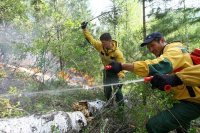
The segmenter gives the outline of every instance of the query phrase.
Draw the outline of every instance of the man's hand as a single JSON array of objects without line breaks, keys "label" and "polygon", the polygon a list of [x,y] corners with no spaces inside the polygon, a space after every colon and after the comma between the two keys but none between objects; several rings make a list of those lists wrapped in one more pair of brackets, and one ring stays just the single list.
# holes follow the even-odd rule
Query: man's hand
[{"label": "man's hand", "polygon": [[159,90],[164,90],[165,85],[171,85],[173,87],[179,85],[183,84],[182,83],[182,82],[175,74],[173,75],[157,75],[153,76],[153,77],[151,81],[152,86],[153,90],[155,88],[161,89]]},{"label": "man's hand", "polygon": [[87,27],[88,22],[85,22],[85,21],[81,23],[81,28],[84,29]]},{"label": "man's hand", "polygon": [[120,73],[118,72],[122,71],[122,67],[121,63],[114,61],[112,61],[109,65],[112,67],[108,70],[114,73]]}]

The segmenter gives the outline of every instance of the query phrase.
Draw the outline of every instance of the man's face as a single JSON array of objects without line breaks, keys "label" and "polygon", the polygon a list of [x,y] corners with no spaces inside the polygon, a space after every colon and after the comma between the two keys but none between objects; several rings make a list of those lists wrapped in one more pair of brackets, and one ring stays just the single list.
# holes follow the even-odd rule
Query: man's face
[{"label": "man's face", "polygon": [[111,49],[112,49],[112,40],[109,41],[101,40],[103,48],[108,50]]},{"label": "man's face", "polygon": [[155,41],[155,40],[148,44],[147,46],[148,50],[152,53],[157,57],[159,57],[160,56],[164,46],[164,43],[162,39],[159,41]]}]

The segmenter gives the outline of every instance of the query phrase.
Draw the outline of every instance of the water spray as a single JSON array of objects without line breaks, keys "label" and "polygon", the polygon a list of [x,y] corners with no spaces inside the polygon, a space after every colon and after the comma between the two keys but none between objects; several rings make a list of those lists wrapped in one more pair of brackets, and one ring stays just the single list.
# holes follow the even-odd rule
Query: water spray
[{"label": "water spray", "polygon": [[49,90],[38,91],[26,92],[22,92],[18,94],[0,94],[0,97],[6,97],[8,98],[16,96],[21,97],[21,96],[30,97],[35,96],[41,94],[41,95],[44,94],[51,94],[55,95],[63,92],[82,90],[96,90],[96,88],[102,88],[108,86],[124,85],[122,84],[126,85],[132,83],[144,82],[148,82],[154,77],[146,77],[142,79],[130,80],[128,80],[123,82],[117,83],[108,84],[102,85],[103,84],[99,85],[91,86],[86,86],[74,88],[69,89]]},{"label": "water spray", "polygon": [[[73,91],[82,90],[96,90],[96,88],[102,88],[108,86],[126,85],[129,84],[133,83],[133,84],[141,82],[147,83],[151,81],[153,77],[154,76],[148,76],[150,77],[145,77],[140,79],[128,80],[123,82],[107,84],[103,84],[92,86],[86,86],[74,88],[67,89],[51,90],[35,91],[29,92],[27,91],[21,92],[17,94],[0,94],[0,97],[3,97],[10,98],[15,96],[20,97],[22,96],[29,97],[35,96],[41,94],[41,95],[44,94],[51,94],[55,95],[63,92]],[[168,92],[171,90],[171,86],[169,85],[165,85],[164,89],[167,93]],[[106,67],[105,65],[105,70],[111,70],[112,68],[112,66],[108,65]]]},{"label": "water spray", "polygon": [[[92,86],[85,86],[84,88],[86,89],[83,89],[83,87],[76,88],[68,89],[51,90],[40,91],[26,92],[22,92],[19,94],[0,94],[0,97],[5,97],[10,98],[16,96],[20,96],[18,97],[23,96],[30,97],[35,96],[41,94],[51,94],[55,95],[63,92],[74,91],[81,90],[96,90],[96,88],[102,88],[108,86],[125,85],[133,83],[133,84],[141,82],[147,83],[151,81],[153,77],[154,76],[149,76],[151,77],[145,77],[141,79],[129,80],[122,82],[109,84]],[[171,90],[171,86],[169,85],[165,85],[164,89],[167,93],[168,92]]]}]

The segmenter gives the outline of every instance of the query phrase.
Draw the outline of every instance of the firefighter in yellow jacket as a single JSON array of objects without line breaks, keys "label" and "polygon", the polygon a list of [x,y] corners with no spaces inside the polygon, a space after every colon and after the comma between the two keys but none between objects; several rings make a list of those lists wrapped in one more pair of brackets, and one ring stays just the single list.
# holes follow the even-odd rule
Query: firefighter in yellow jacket
[{"label": "firefighter in yellow jacket", "polygon": [[[100,36],[100,40],[97,40],[93,38],[93,37],[87,29],[87,22],[83,22],[81,25],[82,29],[83,29],[83,33],[85,37],[94,47],[99,53],[100,56],[103,64],[105,66],[109,64],[113,61],[119,62],[120,63],[124,63],[125,61],[125,60],[122,53],[119,49],[115,40],[112,40],[112,38],[110,34],[109,33],[105,33]],[[111,98],[112,92],[112,87],[115,89],[113,90],[118,90],[116,93],[116,101],[120,107],[124,105],[123,96],[121,89],[122,85],[113,85],[115,86],[104,86],[104,94],[107,100],[108,100]],[[103,73],[103,81],[104,85],[108,84],[117,83],[119,82],[119,78],[124,78],[125,76],[123,71],[118,72],[117,74],[109,71],[104,70]]]},{"label": "firefighter in yellow jacket", "polygon": [[[141,76],[153,76],[157,74],[170,74],[180,69],[184,69],[193,66],[193,63],[190,55],[180,42],[176,42],[168,44],[165,40],[162,34],[158,32],[154,32],[146,37],[144,42],[141,45],[141,47],[146,46],[150,52],[154,54],[156,58],[152,60],[138,61],[131,63],[121,63],[113,62],[110,64],[113,68],[109,71],[116,72],[123,70],[127,70],[135,73]],[[161,112],[149,119],[146,126],[148,133],[166,133],[175,129],[180,129],[179,132],[185,133],[189,129],[191,120],[197,119],[200,115],[200,88],[196,86],[187,86],[183,84],[177,85],[179,86],[172,87],[173,94],[175,99],[179,101],[178,103],[175,103],[173,107],[167,110]]]}]

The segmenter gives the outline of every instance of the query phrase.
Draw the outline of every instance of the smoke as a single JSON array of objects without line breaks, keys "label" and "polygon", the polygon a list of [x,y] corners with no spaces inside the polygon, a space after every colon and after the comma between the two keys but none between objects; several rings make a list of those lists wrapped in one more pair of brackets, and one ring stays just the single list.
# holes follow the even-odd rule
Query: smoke
[{"label": "smoke", "polygon": [[[24,62],[23,60],[21,63],[21,59],[24,60],[29,60],[29,64],[32,64],[35,60],[33,56],[31,58],[31,55],[24,52],[19,49],[19,46],[28,46],[30,43],[31,45],[32,37],[31,33],[25,32],[27,33],[20,32],[17,28],[17,27],[11,24],[1,24],[0,27],[0,62],[5,63],[21,65],[23,65],[26,61]],[[28,59],[25,58],[28,57]]]}]

